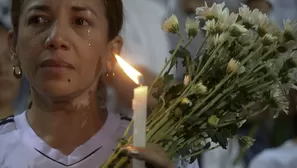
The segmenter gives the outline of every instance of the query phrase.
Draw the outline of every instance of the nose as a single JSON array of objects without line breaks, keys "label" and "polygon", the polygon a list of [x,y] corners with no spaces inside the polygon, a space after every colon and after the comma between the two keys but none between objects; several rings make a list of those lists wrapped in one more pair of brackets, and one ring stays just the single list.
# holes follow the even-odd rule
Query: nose
[{"label": "nose", "polygon": [[47,37],[46,36],[45,44],[45,48],[49,49],[60,50],[58,49],[64,50],[68,50],[70,49],[70,45],[68,41],[67,40],[67,31],[65,27],[66,26],[61,25],[57,23],[55,23],[51,28]]}]

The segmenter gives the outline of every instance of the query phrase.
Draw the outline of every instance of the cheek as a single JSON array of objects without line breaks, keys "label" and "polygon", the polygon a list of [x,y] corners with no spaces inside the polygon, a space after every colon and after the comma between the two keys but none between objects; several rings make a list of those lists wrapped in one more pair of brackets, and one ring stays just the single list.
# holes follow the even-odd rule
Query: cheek
[{"label": "cheek", "polygon": [[29,75],[35,71],[33,71],[36,67],[36,62],[38,59],[38,57],[43,50],[43,39],[44,39],[42,35],[31,34],[25,33],[20,33],[18,37],[17,46],[17,54],[20,60],[20,63],[22,68],[25,72],[25,73]]},{"label": "cheek", "polygon": [[82,67],[83,74],[88,73],[92,75],[93,76],[97,76],[101,74],[105,67],[107,58],[109,54],[109,48],[107,44],[108,43],[103,40],[99,40],[90,40],[88,41],[88,45],[83,48],[81,53],[78,55],[81,55],[81,59],[83,59],[84,65],[84,67]]}]

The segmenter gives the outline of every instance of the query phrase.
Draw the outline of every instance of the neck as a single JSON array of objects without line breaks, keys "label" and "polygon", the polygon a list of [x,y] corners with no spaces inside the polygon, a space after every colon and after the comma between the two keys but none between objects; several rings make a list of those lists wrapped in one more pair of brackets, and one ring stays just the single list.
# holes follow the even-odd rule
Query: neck
[{"label": "neck", "polygon": [[11,115],[13,115],[13,108],[10,103],[3,103],[5,104],[0,104],[0,119],[6,118],[7,117]]},{"label": "neck", "polygon": [[[32,108],[28,111],[27,115],[28,121],[30,125],[37,135],[53,148],[57,149],[63,153],[67,155],[71,154],[76,148],[84,143],[97,133],[103,125],[108,115],[106,110],[100,110],[97,103],[96,95],[96,91],[91,91],[89,90],[77,98],[65,101],[61,101],[47,100],[38,95],[35,91],[32,92],[32,96],[33,102]],[[80,102],[83,104],[76,104]]]}]

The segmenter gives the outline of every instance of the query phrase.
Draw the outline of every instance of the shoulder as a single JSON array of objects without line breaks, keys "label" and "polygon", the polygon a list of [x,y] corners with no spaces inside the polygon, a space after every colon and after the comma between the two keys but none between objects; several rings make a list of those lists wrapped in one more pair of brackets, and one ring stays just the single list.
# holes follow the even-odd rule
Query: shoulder
[{"label": "shoulder", "polygon": [[16,130],[15,119],[14,121],[14,116],[10,116],[6,118],[0,120],[0,135],[3,134],[4,134],[8,132],[12,132],[10,131]]},{"label": "shoulder", "polygon": [[[296,153],[297,144],[295,144],[290,140],[278,147],[270,149],[265,150],[253,159],[251,163],[250,164],[249,168],[253,168],[272,167],[270,168],[277,167],[283,167],[281,166],[288,163],[292,160],[296,160],[297,158],[297,151]],[[281,156],[283,157],[278,157]]]}]

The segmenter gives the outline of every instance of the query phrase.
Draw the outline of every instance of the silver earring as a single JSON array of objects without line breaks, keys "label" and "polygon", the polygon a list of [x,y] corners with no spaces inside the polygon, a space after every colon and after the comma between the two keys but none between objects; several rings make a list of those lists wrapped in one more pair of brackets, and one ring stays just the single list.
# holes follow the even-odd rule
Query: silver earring
[{"label": "silver earring", "polygon": [[12,53],[11,56],[11,60],[16,63],[14,63],[15,65],[13,67],[13,74],[15,78],[20,79],[22,76],[22,70],[19,64],[19,61],[15,61],[17,60],[17,55],[16,53]]}]

